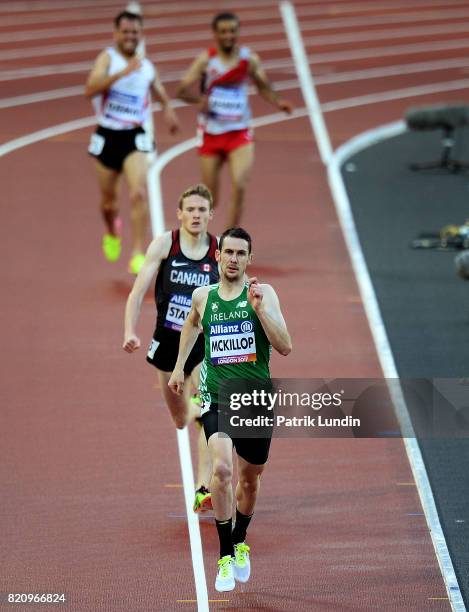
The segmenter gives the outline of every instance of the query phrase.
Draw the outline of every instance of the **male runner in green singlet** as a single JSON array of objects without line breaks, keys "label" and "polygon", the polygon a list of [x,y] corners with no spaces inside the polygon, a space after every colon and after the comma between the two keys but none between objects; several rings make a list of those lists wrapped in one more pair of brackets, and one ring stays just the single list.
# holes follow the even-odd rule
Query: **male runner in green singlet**
[{"label": "male runner in green singlet", "polygon": [[[184,366],[202,325],[205,339],[205,355],[200,374],[200,389],[202,400],[201,414],[212,463],[211,493],[220,545],[220,557],[215,587],[219,591],[231,591],[235,586],[235,580],[246,583],[250,575],[249,547],[245,542],[247,528],[253,514],[260,478],[269,454],[270,438],[231,438],[218,432],[218,389],[223,380],[233,378],[251,379],[264,381],[270,378],[269,363],[271,346],[286,357],[291,351],[291,341],[275,291],[270,285],[259,284],[257,278],[251,278],[246,282],[245,271],[252,258],[250,235],[242,228],[231,228],[222,235],[215,256],[219,265],[220,280],[218,284],[198,288],[193,292],[191,309],[181,332],[178,358],[168,385],[175,393],[182,394],[184,387]],[[236,487],[236,513],[235,526],[232,531],[232,496],[233,446],[238,454],[238,483]]]}]

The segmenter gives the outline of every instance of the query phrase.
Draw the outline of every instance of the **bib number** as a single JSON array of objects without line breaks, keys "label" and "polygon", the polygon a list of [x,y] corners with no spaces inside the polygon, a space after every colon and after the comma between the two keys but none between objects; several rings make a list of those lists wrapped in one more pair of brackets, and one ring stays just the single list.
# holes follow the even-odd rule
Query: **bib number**
[{"label": "bib number", "polygon": [[156,339],[152,339],[151,341],[147,355],[147,356],[149,359],[153,359],[156,351],[160,343],[161,342],[154,340]]},{"label": "bib number", "polygon": [[137,150],[143,152],[148,153],[154,151],[153,141],[150,135],[145,133],[140,133],[135,136],[135,145]]},{"label": "bib number", "polygon": [[209,96],[209,111],[212,116],[219,120],[224,121],[237,122],[242,120],[246,110],[247,98],[244,92],[237,89],[233,89],[218,87],[214,87]]},{"label": "bib number", "polygon": [[210,359],[212,364],[216,366],[253,362],[257,361],[255,332],[253,323],[249,320],[242,321],[233,321],[229,323],[210,323],[209,339],[210,345]]},{"label": "bib number", "polygon": [[105,138],[101,135],[95,133],[91,135],[88,151],[91,155],[98,156],[102,153],[105,143]]},{"label": "bib number", "polygon": [[174,294],[170,298],[164,326],[177,331],[181,331],[184,323],[190,311],[192,298],[190,296]]}]

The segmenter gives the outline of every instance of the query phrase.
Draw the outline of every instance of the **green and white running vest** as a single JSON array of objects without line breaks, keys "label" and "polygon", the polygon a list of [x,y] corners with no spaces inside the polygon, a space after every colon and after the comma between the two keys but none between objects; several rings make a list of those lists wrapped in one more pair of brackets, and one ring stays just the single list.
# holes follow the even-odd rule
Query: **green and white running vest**
[{"label": "green and white running vest", "polygon": [[261,324],[254,310],[247,299],[248,285],[244,287],[240,296],[232,300],[223,300],[218,294],[219,284],[210,287],[202,321],[205,343],[205,356],[201,367],[199,391],[206,409],[211,403],[218,403],[218,389],[221,381],[229,378],[266,380],[270,378],[269,363],[272,348]]}]

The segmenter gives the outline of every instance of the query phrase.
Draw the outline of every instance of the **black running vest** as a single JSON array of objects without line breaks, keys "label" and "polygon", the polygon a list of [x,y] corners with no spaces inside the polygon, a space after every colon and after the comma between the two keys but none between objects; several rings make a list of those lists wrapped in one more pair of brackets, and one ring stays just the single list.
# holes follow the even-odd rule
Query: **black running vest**
[{"label": "black running vest", "polygon": [[155,283],[155,299],[157,307],[157,328],[168,328],[180,332],[191,307],[192,292],[198,287],[217,283],[219,278],[218,271],[218,265],[215,259],[215,251],[218,247],[216,236],[208,235],[210,242],[206,255],[201,260],[192,260],[184,255],[180,246],[180,230],[173,230],[171,248],[167,258],[162,261]]}]

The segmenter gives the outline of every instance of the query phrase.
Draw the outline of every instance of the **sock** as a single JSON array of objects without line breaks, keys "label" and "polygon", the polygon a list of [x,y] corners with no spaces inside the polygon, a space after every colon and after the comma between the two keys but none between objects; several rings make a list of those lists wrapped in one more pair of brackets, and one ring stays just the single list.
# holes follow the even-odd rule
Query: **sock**
[{"label": "sock", "polygon": [[227,555],[234,556],[234,550],[232,540],[232,520],[231,518],[224,521],[219,521],[215,519],[218,534],[220,543],[220,558],[221,558]]},{"label": "sock", "polygon": [[233,544],[237,544],[245,541],[247,529],[253,515],[245,515],[240,512],[236,508],[236,515],[235,526],[232,535],[232,540]]},{"label": "sock", "polygon": [[231,540],[231,531],[233,526],[232,523],[233,523],[232,519],[228,519],[225,521],[218,521],[215,519],[216,524],[218,533],[218,537],[220,540],[220,559],[228,555],[234,558],[234,552],[233,543]]}]

